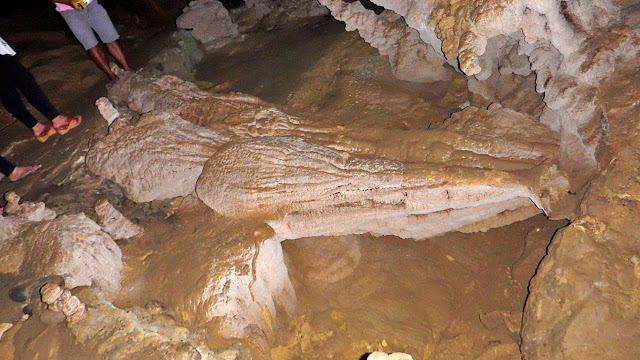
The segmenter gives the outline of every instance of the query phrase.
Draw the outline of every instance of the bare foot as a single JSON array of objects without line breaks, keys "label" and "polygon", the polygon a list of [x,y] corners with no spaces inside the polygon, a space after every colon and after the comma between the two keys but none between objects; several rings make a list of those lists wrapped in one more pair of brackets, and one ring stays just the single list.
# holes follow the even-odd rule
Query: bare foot
[{"label": "bare foot", "polygon": [[8,176],[9,180],[14,181],[20,180],[26,176],[31,174],[35,172],[41,168],[41,165],[37,165],[33,166],[16,167],[10,175]]}]

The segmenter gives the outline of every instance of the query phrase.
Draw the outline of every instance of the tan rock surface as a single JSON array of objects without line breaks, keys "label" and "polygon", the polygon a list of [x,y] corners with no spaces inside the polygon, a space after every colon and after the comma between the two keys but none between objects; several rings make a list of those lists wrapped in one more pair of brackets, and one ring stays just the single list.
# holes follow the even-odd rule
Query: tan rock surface
[{"label": "tan rock surface", "polygon": [[[176,314],[176,319],[186,325],[203,327],[207,330],[212,343],[217,339],[246,339],[257,349],[264,351],[273,337],[275,319],[291,313],[295,307],[296,299],[287,271],[280,243],[272,238],[272,230],[263,223],[232,220],[219,216],[199,201],[178,211],[176,222],[148,227],[140,241],[146,241],[164,236],[183,239],[177,242],[168,242],[152,250],[140,249],[127,262],[129,266],[124,276],[130,281],[124,284],[119,301],[132,304],[158,300]],[[197,231],[198,236],[185,236],[185,231]]]},{"label": "tan rock surface", "polygon": [[197,196],[214,210],[224,215],[237,218],[254,217],[265,218],[281,239],[293,239],[301,237],[358,234],[368,232],[379,235],[395,235],[405,238],[423,239],[492,217],[505,211],[530,206],[544,207],[536,192],[507,172],[460,167],[442,168],[425,164],[378,159],[373,160],[349,157],[328,148],[289,138],[265,138],[235,143],[220,150],[208,161],[196,187]]},{"label": "tan rock surface", "polygon": [[380,51],[381,55],[388,56],[393,73],[398,79],[410,81],[428,82],[448,79],[448,69],[444,67],[445,60],[434,49],[423,42],[418,31],[407,26],[403,18],[393,11],[387,11],[377,14],[372,10],[365,9],[360,2],[347,2],[340,0],[320,0],[322,4],[328,7],[335,18],[346,23],[346,31],[357,30],[362,38]]},{"label": "tan rock surface", "polygon": [[[635,325],[639,320],[638,291],[640,283],[640,258],[638,254],[638,236],[640,228],[635,220],[638,216],[638,199],[640,199],[638,139],[638,99],[640,94],[637,68],[629,67],[603,85],[605,97],[610,100],[606,115],[610,125],[609,147],[602,154],[604,168],[592,182],[582,202],[579,216],[571,224],[556,235],[530,286],[531,293],[526,305],[522,332],[523,342],[522,351],[525,359],[555,358],[566,359],[630,359],[640,356],[640,347],[637,341],[640,335]],[[629,96],[616,96],[622,87]]]},{"label": "tan rock surface", "polygon": [[216,359],[241,360],[248,359],[248,351],[238,348],[233,348],[218,350],[209,349],[203,342],[202,337],[195,334],[180,326],[169,316],[162,314],[153,316],[140,309],[120,309],[114,306],[88,287],[76,293],[80,300],[88,305],[89,309],[84,318],[72,322],[68,325],[76,340],[85,346],[94,350],[101,359],[108,359],[115,360],[119,359],[136,360],[141,359],[218,360]]},{"label": "tan rock surface", "polygon": [[200,42],[207,45],[216,42],[215,46],[221,46],[228,42],[231,37],[238,35],[238,28],[232,21],[227,10],[225,8],[222,3],[216,0],[198,0],[190,2],[188,6],[183,10],[183,14],[176,19],[177,28],[190,30],[193,37]]},{"label": "tan rock surface", "polygon": [[98,217],[98,223],[102,228],[106,232],[115,240],[122,239],[126,239],[143,234],[143,228],[133,223],[123,215],[106,199],[101,199],[96,202],[94,208]]},{"label": "tan rock surface", "polygon": [[184,196],[192,192],[203,165],[224,139],[218,134],[202,127],[196,126],[174,115],[166,113],[153,113],[143,116],[136,125],[121,125],[111,130],[109,134],[94,144],[86,156],[86,164],[93,173],[110,179],[121,186],[126,195],[132,200],[140,202]]},{"label": "tan rock surface", "polygon": [[4,264],[0,269],[3,273],[16,272],[29,277],[41,277],[47,275],[59,275],[64,277],[68,286],[94,285],[102,291],[108,297],[113,297],[120,287],[120,273],[123,267],[120,250],[113,240],[105,233],[101,231],[98,225],[83,214],[67,216],[61,216],[54,219],[28,223],[13,237],[0,242],[0,264]]}]

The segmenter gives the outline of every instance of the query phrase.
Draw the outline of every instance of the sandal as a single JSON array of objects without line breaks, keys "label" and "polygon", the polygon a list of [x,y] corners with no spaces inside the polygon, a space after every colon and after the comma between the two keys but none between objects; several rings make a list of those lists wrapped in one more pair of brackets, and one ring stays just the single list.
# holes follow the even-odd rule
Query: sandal
[{"label": "sandal", "polygon": [[80,116],[74,116],[71,121],[64,126],[56,129],[54,125],[55,132],[56,130],[58,134],[63,135],[79,125],[82,121],[82,117]]},{"label": "sandal", "polygon": [[49,137],[57,133],[56,129],[51,128],[50,126],[46,125],[44,130],[40,133],[42,134],[36,136],[36,138],[39,142],[43,143],[46,142]]}]

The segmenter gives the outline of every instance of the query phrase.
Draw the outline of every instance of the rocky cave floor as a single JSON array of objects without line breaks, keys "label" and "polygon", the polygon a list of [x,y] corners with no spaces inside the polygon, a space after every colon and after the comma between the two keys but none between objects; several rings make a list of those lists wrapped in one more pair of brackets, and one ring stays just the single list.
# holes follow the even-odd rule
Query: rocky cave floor
[{"label": "rocky cave floor", "polygon": [[[356,236],[290,241],[283,243],[287,264],[299,300],[295,315],[277,320],[275,342],[269,345],[273,359],[358,359],[370,351],[405,352],[419,359],[517,359],[521,318],[529,283],[554,233],[568,222],[550,221],[542,215],[504,227],[470,235],[456,232],[419,242],[392,237]],[[425,129],[469,104],[486,107],[490,101],[468,92],[465,77],[455,74],[450,82],[424,85],[393,79],[387,61],[356,34],[345,32],[342,22],[321,18],[244,35],[242,39],[206,56],[195,75],[199,88],[214,92],[237,91],[257,96],[294,115],[302,115],[326,126],[372,125],[389,129]],[[180,201],[157,201],[137,204],[125,198],[118,186],[88,172],[83,160],[91,138],[106,131],[107,125],[92,103],[105,92],[106,81],[73,40],[59,32],[43,31],[26,33],[17,31],[2,35],[19,51],[22,63],[31,70],[47,94],[65,112],[83,114],[83,126],[64,136],[55,136],[43,145],[35,141],[21,124],[2,111],[1,154],[19,164],[43,164],[43,169],[18,183],[0,182],[0,192],[15,191],[25,200],[42,201],[59,214],[83,212],[94,219],[93,203],[105,197],[130,219],[148,229],[141,237],[119,242],[125,264],[121,290],[114,303],[118,307],[143,307],[149,302],[140,283],[159,281],[165,273],[140,275],[146,257],[156,251],[179,248],[184,236],[206,238],[208,217],[213,216],[203,204],[194,205],[197,211],[181,211]],[[64,331],[64,324],[49,325],[34,317],[19,323],[21,328],[0,340],[0,352],[11,352],[15,359],[53,358],[86,359],[91,356]],[[502,105],[537,116],[542,108],[541,95],[534,93],[534,78],[512,75],[499,95]],[[143,67],[149,52],[161,45],[164,34],[127,28],[121,30],[134,67]],[[0,323],[16,323],[22,314],[20,305],[7,299],[7,290],[22,280],[19,275],[1,275]],[[180,292],[180,284],[167,284],[166,292]],[[226,345],[215,339],[209,339],[209,345]]]}]

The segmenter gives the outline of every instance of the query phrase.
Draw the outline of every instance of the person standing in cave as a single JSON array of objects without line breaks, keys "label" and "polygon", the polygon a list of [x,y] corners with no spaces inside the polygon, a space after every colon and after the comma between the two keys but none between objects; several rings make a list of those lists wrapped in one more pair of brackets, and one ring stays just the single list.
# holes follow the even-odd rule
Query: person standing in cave
[{"label": "person standing in cave", "polygon": [[98,0],[50,0],[56,4],[56,9],[61,15],[77,39],[88,53],[90,57],[97,66],[107,74],[112,81],[119,79],[117,77],[109,67],[107,55],[97,38],[95,32],[99,36],[100,40],[105,43],[108,51],[126,71],[131,71],[124,53],[117,40],[120,37],[104,7],[98,3]]},{"label": "person standing in cave", "polygon": [[[14,59],[16,53],[0,36],[0,99],[6,109],[16,118],[31,130],[38,141],[44,142],[52,135],[58,133],[62,135],[80,124],[81,116],[61,115],[45,95],[30,72]],[[18,90],[20,90],[28,101],[51,122],[52,126],[41,124],[36,119],[26,108],[19,95]]]},{"label": "person standing in cave", "polygon": [[21,179],[24,177],[33,173],[41,168],[41,165],[25,166],[19,167],[4,158],[5,157],[0,156],[0,173],[6,177],[11,181],[16,181]]}]

